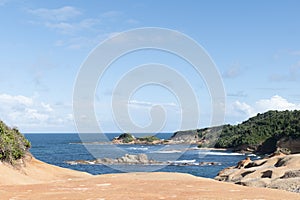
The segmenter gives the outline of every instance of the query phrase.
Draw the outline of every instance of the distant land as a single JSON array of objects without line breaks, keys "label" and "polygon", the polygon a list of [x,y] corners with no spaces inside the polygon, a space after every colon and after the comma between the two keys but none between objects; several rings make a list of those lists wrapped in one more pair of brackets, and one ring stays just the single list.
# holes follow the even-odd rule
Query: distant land
[{"label": "distant land", "polygon": [[263,154],[267,154],[274,153],[276,150],[286,154],[300,153],[300,110],[295,110],[293,111],[270,111],[260,114],[260,113],[253,117],[237,125],[230,125],[230,124],[207,128],[181,131],[175,132],[171,138],[167,140],[159,140],[153,136],[150,136],[146,138],[136,138],[132,135],[127,133],[122,134],[113,140],[113,143],[122,144],[139,144],[143,143],[148,144],[156,144],[160,143],[169,144],[187,143],[192,144],[198,144],[198,148],[225,148],[240,152]]}]

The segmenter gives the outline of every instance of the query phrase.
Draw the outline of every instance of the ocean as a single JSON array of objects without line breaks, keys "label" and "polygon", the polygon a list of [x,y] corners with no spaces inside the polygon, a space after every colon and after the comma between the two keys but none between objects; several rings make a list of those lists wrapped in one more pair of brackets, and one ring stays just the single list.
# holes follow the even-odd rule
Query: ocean
[{"label": "ocean", "polygon": [[[30,150],[34,157],[44,162],[66,168],[87,172],[94,175],[98,174],[121,173],[129,171],[149,171],[172,172],[188,173],[197,176],[209,178],[214,178],[219,171],[227,167],[236,165],[238,161],[243,160],[247,155],[253,160],[260,158],[254,154],[248,155],[220,150],[210,150],[198,149],[195,144],[188,147],[184,145],[116,145],[100,143],[83,143],[78,134],[25,134],[25,137],[30,141],[32,146]],[[174,163],[171,165],[162,166],[140,165],[132,165],[128,166],[124,165],[120,166],[108,166],[100,164],[83,164],[71,165],[65,162],[67,161],[84,160],[93,160],[99,157],[89,152],[91,146],[93,149],[97,149],[101,158],[116,158],[120,156],[112,149],[120,149],[120,152],[131,154],[146,154],[149,158],[161,161],[168,161]],[[156,135],[158,138],[165,139],[169,138],[173,133],[162,133]],[[111,133],[105,136],[110,140],[119,135]],[[198,164],[201,163],[206,163],[207,162],[213,162],[218,163],[214,165]],[[95,138],[99,134],[95,134]]]}]

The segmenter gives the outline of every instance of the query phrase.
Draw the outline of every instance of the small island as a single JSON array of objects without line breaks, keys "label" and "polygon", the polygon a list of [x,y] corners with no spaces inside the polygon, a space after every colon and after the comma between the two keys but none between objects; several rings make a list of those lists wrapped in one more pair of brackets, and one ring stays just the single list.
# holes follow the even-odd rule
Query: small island
[{"label": "small island", "polygon": [[120,135],[112,140],[112,143],[115,144],[143,144],[150,145],[161,144],[165,143],[165,141],[158,138],[154,136],[149,136],[138,138],[129,133],[124,133]]}]

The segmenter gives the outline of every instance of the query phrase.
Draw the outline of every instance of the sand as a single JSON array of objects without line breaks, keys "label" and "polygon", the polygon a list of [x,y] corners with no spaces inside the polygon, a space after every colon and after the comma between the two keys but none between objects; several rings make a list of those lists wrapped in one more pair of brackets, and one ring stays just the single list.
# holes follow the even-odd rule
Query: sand
[{"label": "sand", "polygon": [[47,164],[33,158],[26,161],[25,166],[15,169],[6,164],[0,163],[0,199],[4,200],[8,199],[12,200],[29,199],[27,200],[70,199],[99,200],[120,199],[124,200],[129,199],[144,199],[148,200],[157,199],[230,199],[234,200],[263,199],[268,200],[277,199],[300,200],[300,194],[279,190],[263,188],[254,188],[216,181],[211,179],[201,178],[186,174],[174,173],[164,173],[160,172],[152,173],[135,173],[113,174],[93,176],[89,174],[75,171],[54,166]]}]

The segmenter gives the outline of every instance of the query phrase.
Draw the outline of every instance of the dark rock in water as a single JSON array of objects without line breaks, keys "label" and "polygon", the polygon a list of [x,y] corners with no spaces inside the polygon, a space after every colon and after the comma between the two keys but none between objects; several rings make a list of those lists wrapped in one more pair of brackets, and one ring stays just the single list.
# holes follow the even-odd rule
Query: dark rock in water
[{"label": "dark rock in water", "polygon": [[141,154],[135,155],[125,154],[125,155],[119,158],[114,159],[110,158],[104,158],[93,160],[87,161],[83,160],[71,161],[67,161],[65,162],[71,165],[82,164],[102,164],[106,165],[121,164],[141,164],[145,165],[152,164],[164,164],[161,162],[150,159],[147,158],[149,157],[145,154]]},{"label": "dark rock in water", "polygon": [[199,165],[202,166],[206,166],[209,165],[207,166],[213,165],[211,166],[216,165],[221,165],[221,163],[217,162],[200,162]]},{"label": "dark rock in water", "polygon": [[217,165],[221,165],[221,163],[217,162],[196,162],[196,160],[180,160],[178,161],[168,161],[167,164],[171,166],[206,166]]},{"label": "dark rock in water", "polygon": [[195,161],[197,160],[189,160],[169,161],[158,161],[151,159],[150,160],[146,154],[136,154],[138,155],[125,154],[124,156],[117,158],[114,159],[110,158],[101,158],[94,160],[83,160],[71,161],[67,161],[65,162],[71,165],[83,164],[81,165],[93,164],[114,165],[123,165],[121,164],[130,165],[161,165],[180,166],[198,166],[217,165],[221,165],[221,163],[217,162],[201,162],[199,163]]},{"label": "dark rock in water", "polygon": [[[152,164],[157,163],[157,164],[159,163],[155,161],[150,159],[150,161],[148,158],[146,154],[141,154],[135,155],[125,154],[125,156],[116,159],[116,163],[121,164]],[[98,163],[100,164],[104,163],[102,162],[103,163]]]}]

